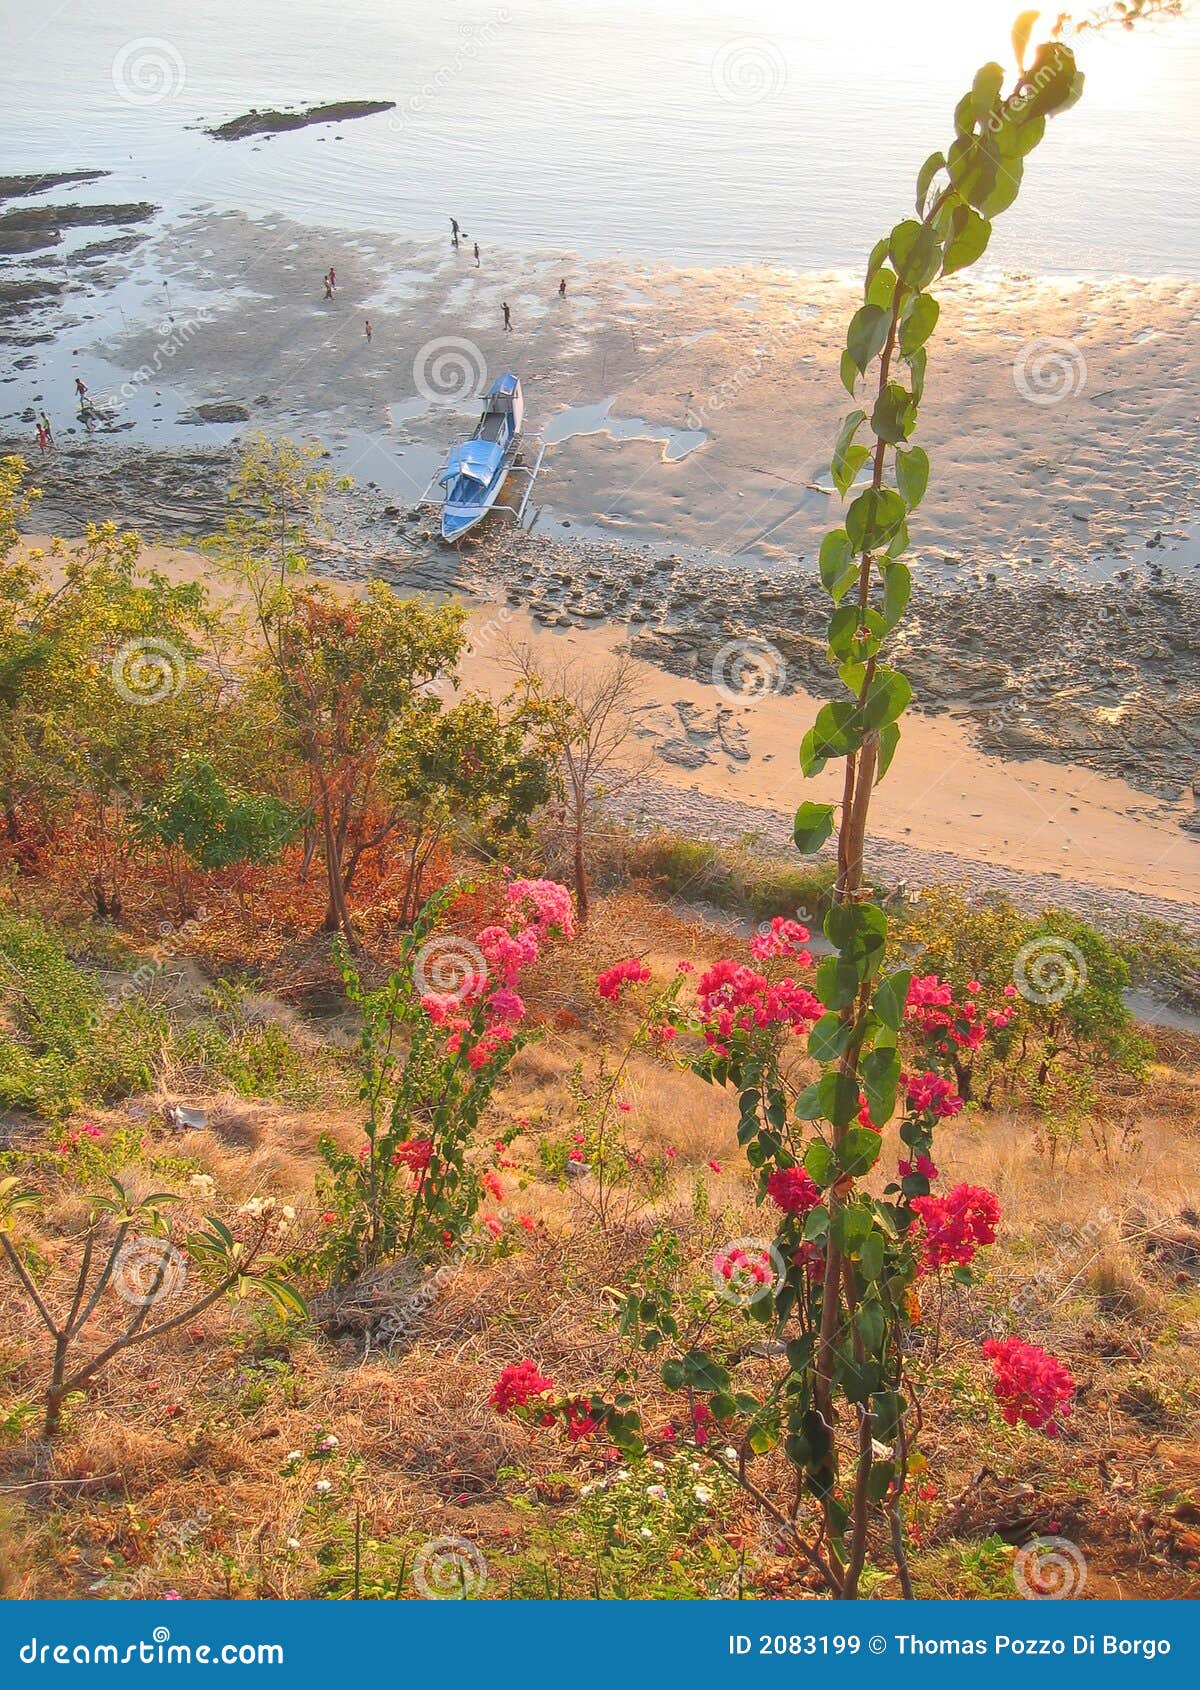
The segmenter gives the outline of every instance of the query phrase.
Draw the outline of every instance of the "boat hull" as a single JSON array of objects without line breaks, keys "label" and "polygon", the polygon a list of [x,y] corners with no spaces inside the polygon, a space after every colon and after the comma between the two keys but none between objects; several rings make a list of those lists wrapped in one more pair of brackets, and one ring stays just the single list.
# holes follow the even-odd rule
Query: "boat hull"
[{"label": "boat hull", "polygon": [[441,518],[441,533],[444,540],[456,540],[461,538],[485,518],[494,506],[507,473],[506,469],[487,489],[481,489],[481,497],[477,500],[452,503],[448,500],[442,505]]}]

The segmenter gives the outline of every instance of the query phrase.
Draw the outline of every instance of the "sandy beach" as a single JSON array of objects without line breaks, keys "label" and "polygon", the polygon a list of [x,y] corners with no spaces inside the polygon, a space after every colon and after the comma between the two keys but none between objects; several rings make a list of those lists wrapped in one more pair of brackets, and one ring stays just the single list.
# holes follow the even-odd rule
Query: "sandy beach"
[{"label": "sandy beach", "polygon": [[[841,508],[828,476],[829,443],[847,403],[835,366],[857,285],[846,275],[797,276],[779,268],[676,269],[639,263],[505,255],[370,237],[315,235],[284,219],[196,212],[88,265],[73,259],[67,295],[9,325],[14,369],[0,380],[4,449],[25,449],[33,409],[50,408],[58,446],[34,465],[40,529],[76,536],[89,520],[112,518],[158,544],[208,532],[219,524],[241,437],[255,429],[319,440],[353,483],[315,560],[322,574],[353,584],[378,574],[405,591],[468,596],[483,637],[470,664],[469,684],[503,689],[502,644],[518,634],[595,657],[627,643],[644,670],[638,738],[655,753],[650,785],[682,831],[765,834],[782,850],[801,787],[794,751],[830,681],[814,550]],[[947,287],[922,428],[935,469],[912,547],[916,586],[901,657],[917,691],[901,764],[880,795],[877,825],[891,875],[920,881],[962,872],[1044,898],[1069,881],[1076,904],[1140,898],[1180,913],[1200,902],[1198,583],[1194,441],[1199,283],[1168,278],[1067,280],[993,274]],[[496,519],[455,552],[439,542],[433,508],[417,504],[450,442],[468,428],[487,377],[510,365],[521,372],[532,426],[549,444],[524,529]],[[86,381],[96,410],[87,430],[69,402],[76,373]],[[336,263],[337,296],[323,300],[320,276]],[[510,303],[516,331],[503,334],[500,302]]]}]

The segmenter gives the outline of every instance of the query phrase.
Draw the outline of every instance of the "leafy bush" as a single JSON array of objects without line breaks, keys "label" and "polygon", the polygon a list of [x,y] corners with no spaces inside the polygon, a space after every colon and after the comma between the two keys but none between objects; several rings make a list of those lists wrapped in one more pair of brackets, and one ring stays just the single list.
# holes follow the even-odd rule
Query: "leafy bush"
[{"label": "leafy bush", "polygon": [[61,939],[38,918],[0,913],[0,1107],[28,1109],[51,1119],[62,1118],[86,1102],[109,1101],[149,1087],[155,1059],[169,1035],[165,1014],[148,1006],[139,995],[110,1006],[96,977],[74,965]]}]

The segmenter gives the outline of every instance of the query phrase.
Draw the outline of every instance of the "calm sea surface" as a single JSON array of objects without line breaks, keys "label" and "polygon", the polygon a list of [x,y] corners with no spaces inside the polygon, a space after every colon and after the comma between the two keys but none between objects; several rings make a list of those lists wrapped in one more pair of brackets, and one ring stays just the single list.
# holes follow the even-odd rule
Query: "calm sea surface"
[{"label": "calm sea surface", "polygon": [[[200,0],[69,0],[64,4],[0,0],[4,52],[0,57],[0,172],[92,166],[115,174],[84,193],[95,199],[149,198],[170,211],[210,204],[419,238],[447,231],[450,211],[485,242],[523,249],[705,263],[772,260],[805,270],[857,265],[877,232],[909,206],[913,175],[926,154],[950,140],[952,104],[985,58],[1008,59],[1008,22],[1017,0],[842,0],[842,4],[644,0]],[[1000,223],[991,261],[1036,270],[1200,274],[1200,15],[1189,18],[1093,40],[1082,60],[1092,79],[1083,105],[1053,124],[1017,209]],[[257,106],[338,98],[393,98],[397,111],[361,121],[232,145],[207,139],[200,127]]]}]

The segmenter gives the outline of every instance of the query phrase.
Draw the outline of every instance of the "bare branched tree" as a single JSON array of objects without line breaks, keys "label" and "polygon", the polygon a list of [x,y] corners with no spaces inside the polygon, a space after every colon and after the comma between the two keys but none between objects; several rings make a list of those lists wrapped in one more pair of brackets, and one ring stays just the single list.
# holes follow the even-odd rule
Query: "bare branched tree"
[{"label": "bare branched tree", "polygon": [[550,707],[550,744],[559,761],[564,799],[559,812],[568,843],[579,921],[586,922],[589,911],[587,848],[603,801],[628,792],[649,772],[654,760],[653,751],[639,744],[633,712],[643,700],[641,675],[631,654],[621,650],[600,661],[574,652],[559,656],[536,653],[527,642],[514,642],[508,647],[507,666],[516,678],[518,694]]}]

